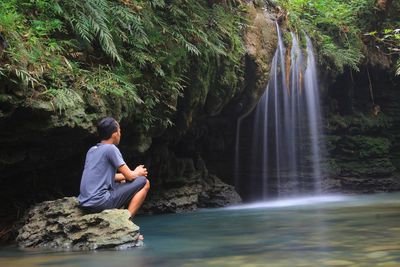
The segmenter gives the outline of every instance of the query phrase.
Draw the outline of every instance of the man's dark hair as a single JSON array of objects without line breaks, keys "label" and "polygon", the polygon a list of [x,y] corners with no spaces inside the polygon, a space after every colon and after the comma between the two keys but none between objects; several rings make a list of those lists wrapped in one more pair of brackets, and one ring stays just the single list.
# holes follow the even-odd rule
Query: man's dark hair
[{"label": "man's dark hair", "polygon": [[106,140],[110,138],[112,134],[118,130],[118,125],[117,121],[113,118],[112,117],[108,117],[103,119],[97,124],[97,130],[100,140]]}]

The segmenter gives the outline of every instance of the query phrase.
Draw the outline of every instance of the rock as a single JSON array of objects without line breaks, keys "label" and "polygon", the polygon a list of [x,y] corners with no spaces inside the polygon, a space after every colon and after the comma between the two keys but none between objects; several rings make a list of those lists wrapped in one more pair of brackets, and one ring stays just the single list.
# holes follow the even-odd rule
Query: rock
[{"label": "rock", "polygon": [[380,266],[391,267],[397,267],[398,265],[398,261],[389,261],[387,262],[382,262],[377,264],[376,266]]},{"label": "rock", "polygon": [[192,184],[188,184],[177,188],[165,189],[159,191],[151,192],[151,196],[149,197],[141,208],[142,212],[149,213],[160,213],[171,212],[176,213],[196,210],[197,208],[212,207],[221,207],[241,203],[241,198],[235,190],[233,186],[223,183],[218,177],[211,175],[204,180],[200,178],[200,174],[197,174],[197,179],[193,179]]},{"label": "rock", "polygon": [[191,185],[187,185],[176,188],[167,189],[154,192],[145,202],[141,208],[141,211],[145,213],[177,213],[196,210],[199,201],[198,196],[201,191],[201,186],[198,184]]},{"label": "rock", "polygon": [[354,263],[355,262],[344,260],[327,260],[323,262],[324,265],[331,266],[344,266],[353,265]]},{"label": "rock", "polygon": [[370,252],[393,251],[399,251],[400,249],[400,245],[384,244],[380,245],[377,245],[369,247],[365,249],[366,252]]},{"label": "rock", "polygon": [[[327,148],[329,156],[330,182],[333,186],[326,191],[339,191],[345,193],[366,193],[400,191],[399,162],[400,119],[398,115],[400,111],[400,96],[398,88],[398,81],[386,70],[390,66],[384,62],[385,56],[378,56],[374,57],[370,54],[364,52],[366,61],[360,65],[360,72],[354,75],[348,70],[334,79],[330,78],[330,81],[335,81],[329,88],[325,99],[330,102],[326,113],[325,130],[327,134]],[[323,84],[329,84],[328,80],[324,80]]]},{"label": "rock", "polygon": [[217,177],[213,175],[210,175],[208,182],[205,183],[204,188],[205,190],[200,193],[199,198],[199,207],[222,207],[235,204],[241,203],[241,198],[233,186],[224,183]]},{"label": "rock", "polygon": [[99,213],[87,214],[78,207],[78,200],[74,197],[65,197],[65,198],[39,203],[29,210],[25,219],[24,225],[19,229],[17,239],[18,245],[23,248],[34,247],[68,250],[91,250],[105,248],[125,249],[130,247],[139,246],[143,243],[139,238],[139,227],[129,220],[130,215],[127,210],[106,210]]},{"label": "rock", "polygon": [[374,252],[367,254],[367,257],[373,259],[385,257],[389,254],[388,253],[384,251],[377,251],[375,252]]},{"label": "rock", "polygon": [[[187,157],[179,157],[165,146],[161,146],[153,151],[152,162],[156,167],[154,172],[149,178],[152,184],[151,190],[147,196],[146,200],[142,206],[140,212],[147,213],[177,213],[195,210],[200,207],[220,207],[228,205],[240,203],[241,199],[233,186],[224,183],[207,169],[207,165],[199,154],[195,159]],[[181,144],[182,147],[189,147],[191,144]],[[157,179],[152,178],[157,176]]]},{"label": "rock", "polygon": [[270,14],[266,13],[263,8],[255,6],[250,2],[247,6],[247,18],[249,22],[244,32],[244,40],[246,48],[246,61],[245,72],[246,88],[241,96],[239,97],[242,108],[240,112],[242,117],[250,112],[255,106],[264,92],[268,83],[272,60],[276,50],[277,44],[277,37],[276,26],[274,21]]}]

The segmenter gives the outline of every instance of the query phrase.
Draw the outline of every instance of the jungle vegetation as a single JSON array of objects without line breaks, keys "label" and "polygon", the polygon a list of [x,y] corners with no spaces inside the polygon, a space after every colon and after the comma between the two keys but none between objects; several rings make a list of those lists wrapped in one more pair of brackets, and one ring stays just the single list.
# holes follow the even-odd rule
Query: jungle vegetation
[{"label": "jungle vegetation", "polygon": [[276,3],[282,6],[286,11],[288,26],[291,30],[300,33],[304,31],[311,36],[319,52],[321,64],[336,70],[340,73],[345,67],[349,67],[354,70],[358,70],[360,62],[365,59],[366,49],[370,48],[377,49],[385,55],[389,56],[395,64],[396,74],[400,76],[400,2],[389,0],[313,0],[277,0]]},{"label": "jungle vegetation", "polygon": [[[91,109],[105,105],[110,110],[119,110],[118,118],[131,117],[147,130],[152,124],[165,128],[171,125],[177,106],[177,99],[189,88],[193,90],[209,88],[233,95],[238,92],[243,78],[243,58],[245,51],[241,35],[246,22],[245,18],[246,6],[240,1],[168,0],[88,0],[84,1],[38,0],[2,0],[0,4],[0,80],[14,83],[6,90],[21,90],[27,101],[43,101],[51,104],[52,108],[60,114],[91,102]],[[400,75],[400,5],[399,1],[353,0],[276,0],[275,4],[282,6],[286,13],[285,22],[289,29],[300,34],[303,30],[310,35],[318,51],[320,64],[340,73],[347,67],[357,71],[364,57],[366,47],[378,49],[397,63],[397,75]]]},{"label": "jungle vegetation", "polygon": [[240,37],[243,21],[241,13],[243,9],[240,3],[225,1],[222,4],[199,0],[180,0],[176,1],[158,0],[143,1],[137,0],[88,0],[84,1],[72,0],[68,1],[54,0],[1,0],[0,5],[0,77],[14,83],[30,99],[50,102],[55,111],[62,113],[83,103],[88,96],[94,99],[109,99],[109,107],[123,103],[122,113],[118,117],[128,116],[133,117],[146,129],[155,123],[167,128],[172,123],[171,118],[176,108],[177,99],[190,84],[189,76],[197,77],[200,81],[210,79],[203,72],[211,67],[222,70],[213,77],[217,88],[229,86],[234,89],[242,75],[240,62],[244,53],[244,46]]}]

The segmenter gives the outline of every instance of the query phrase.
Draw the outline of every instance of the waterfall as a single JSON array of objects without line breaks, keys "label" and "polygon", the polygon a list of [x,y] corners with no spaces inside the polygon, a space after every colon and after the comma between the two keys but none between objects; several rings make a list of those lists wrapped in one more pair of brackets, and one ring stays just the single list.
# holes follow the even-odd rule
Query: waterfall
[{"label": "waterfall", "polygon": [[236,137],[236,154],[235,158],[236,186],[237,190],[248,200],[287,195],[295,195],[321,192],[321,161],[324,148],[321,129],[322,123],[315,58],[313,52],[312,42],[305,33],[306,51],[304,56],[296,34],[291,33],[292,42],[290,48],[285,48],[279,27],[277,25],[278,41],[278,46],[273,59],[269,82],[265,91],[256,107],[248,117],[239,119]]}]

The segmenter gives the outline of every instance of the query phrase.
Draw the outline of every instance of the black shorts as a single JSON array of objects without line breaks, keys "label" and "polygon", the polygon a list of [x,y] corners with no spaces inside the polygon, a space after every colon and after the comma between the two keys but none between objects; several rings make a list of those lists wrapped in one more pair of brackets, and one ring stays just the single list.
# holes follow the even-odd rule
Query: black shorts
[{"label": "black shorts", "polygon": [[117,183],[114,188],[110,190],[110,196],[106,202],[99,206],[95,207],[81,207],[85,210],[89,212],[100,212],[103,210],[108,209],[121,208],[127,206],[131,200],[133,196],[145,186],[147,181],[147,178],[143,176],[136,177],[132,182],[121,183]]}]

